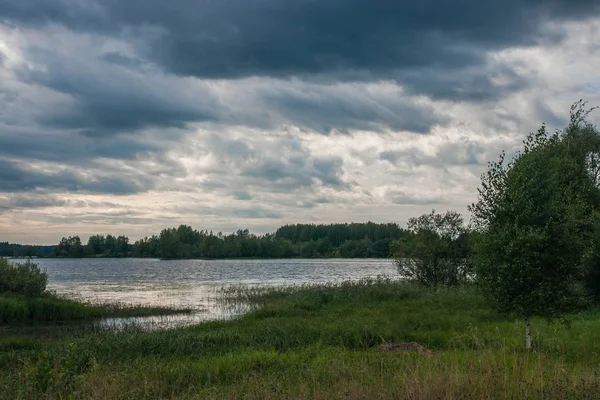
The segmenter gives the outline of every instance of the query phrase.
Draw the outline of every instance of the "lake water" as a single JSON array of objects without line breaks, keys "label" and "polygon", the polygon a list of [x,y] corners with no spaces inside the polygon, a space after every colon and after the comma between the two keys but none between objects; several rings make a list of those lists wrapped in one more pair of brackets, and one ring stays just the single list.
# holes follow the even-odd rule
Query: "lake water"
[{"label": "lake water", "polygon": [[66,297],[93,303],[118,303],[130,305],[160,306],[192,308],[195,312],[190,315],[128,319],[106,319],[103,324],[120,326],[128,322],[132,322],[158,328],[177,325],[186,325],[200,321],[232,317],[245,311],[243,307],[227,308],[223,302],[218,300],[221,295],[221,288],[234,285],[260,286],[311,284],[346,281],[379,276],[396,278],[397,272],[391,260],[373,259],[287,259],[265,260],[178,260],[138,259],[36,259],[36,263],[48,273],[48,289]]}]

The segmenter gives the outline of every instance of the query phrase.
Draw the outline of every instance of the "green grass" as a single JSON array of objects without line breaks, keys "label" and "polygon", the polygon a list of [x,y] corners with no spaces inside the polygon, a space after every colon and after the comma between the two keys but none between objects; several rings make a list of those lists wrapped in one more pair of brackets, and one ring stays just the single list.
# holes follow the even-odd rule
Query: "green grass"
[{"label": "green grass", "polygon": [[113,305],[91,305],[59,297],[49,293],[36,297],[28,297],[10,294],[0,294],[0,325],[7,325],[50,322],[60,322],[81,320],[105,317],[123,317],[159,315],[166,315],[190,312],[190,309],[176,309],[156,307]]},{"label": "green grass", "polygon": [[[475,399],[600,398],[600,309],[569,316],[569,325],[533,319],[534,352],[524,352],[524,322],[502,317],[493,312],[472,288],[425,290],[391,281],[366,281],[362,283],[280,289],[229,289],[224,292],[231,302],[252,301],[260,307],[237,320],[205,323],[191,327],[151,332],[99,332],[61,339],[39,340],[18,336],[0,339],[0,387],[6,387],[0,398],[129,398],[149,399],[160,398],[298,398],[336,399],[347,398]],[[432,350],[437,356],[429,359],[415,352],[383,353],[376,348],[384,342],[417,342]]]}]

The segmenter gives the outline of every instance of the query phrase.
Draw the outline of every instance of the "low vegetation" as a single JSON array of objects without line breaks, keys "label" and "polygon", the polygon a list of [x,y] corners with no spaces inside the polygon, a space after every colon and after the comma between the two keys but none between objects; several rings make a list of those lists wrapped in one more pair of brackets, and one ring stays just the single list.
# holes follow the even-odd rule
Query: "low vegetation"
[{"label": "low vegetation", "polygon": [[[473,286],[430,290],[396,281],[376,280],[325,286],[270,289],[228,290],[230,301],[252,301],[261,306],[237,320],[210,322],[191,327],[160,331],[101,332],[56,339],[29,339],[7,336],[0,340],[0,386],[5,388],[0,397],[15,399],[38,398],[133,398],[144,399],[167,398],[209,399],[266,398],[322,399],[353,398],[469,399],[528,398],[594,398],[600,388],[598,346],[600,342],[600,309],[567,316],[568,324],[535,319],[538,328],[533,338],[534,353],[524,351],[520,337],[522,326],[519,321],[496,313]],[[417,351],[380,351],[381,344],[415,342],[431,351],[433,355]]]}]

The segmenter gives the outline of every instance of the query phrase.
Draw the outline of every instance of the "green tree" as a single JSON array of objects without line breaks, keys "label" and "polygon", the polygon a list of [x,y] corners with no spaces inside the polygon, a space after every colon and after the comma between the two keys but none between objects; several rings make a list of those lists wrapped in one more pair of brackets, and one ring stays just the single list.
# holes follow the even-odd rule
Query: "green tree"
[{"label": "green tree", "polygon": [[167,259],[172,259],[181,258],[181,248],[180,250],[181,243],[177,234],[177,229],[173,228],[169,229],[163,229],[160,234],[158,242],[158,246],[160,257]]},{"label": "green tree", "polygon": [[392,243],[392,252],[399,274],[403,277],[425,286],[456,285],[466,282],[469,275],[469,267],[467,250],[464,245],[463,237],[467,231],[462,217],[457,211],[448,211],[440,215],[433,210],[429,213],[408,220],[408,228],[410,235]]},{"label": "green tree", "polygon": [[584,120],[589,112],[584,109],[585,103],[580,102],[571,107],[571,124],[564,130],[550,135],[544,125],[535,133],[530,134],[524,142],[524,149],[507,163],[503,152],[498,162],[490,163],[488,172],[483,175],[477,202],[470,206],[474,226],[478,233],[474,236],[473,255],[477,279],[486,294],[502,312],[517,315],[525,320],[526,348],[531,349],[530,318],[534,316],[557,317],[581,304],[584,297],[582,281],[582,265],[589,248],[599,196],[598,189],[592,177],[589,163],[590,155],[597,151],[599,140],[598,132]]},{"label": "green tree", "polygon": [[53,251],[55,256],[60,257],[82,257],[84,254],[84,250],[79,236],[70,236],[67,238],[63,237],[57,246],[56,245]]},{"label": "green tree", "polygon": [[105,250],[105,237],[102,235],[91,235],[88,240],[87,245],[90,251],[90,254],[95,255],[103,254]]}]

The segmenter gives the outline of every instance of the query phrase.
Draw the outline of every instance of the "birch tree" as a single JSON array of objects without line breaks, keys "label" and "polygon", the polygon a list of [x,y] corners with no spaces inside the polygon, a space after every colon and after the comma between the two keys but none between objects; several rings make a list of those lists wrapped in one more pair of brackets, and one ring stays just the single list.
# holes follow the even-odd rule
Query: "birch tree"
[{"label": "birch tree", "polygon": [[570,125],[564,130],[550,134],[544,125],[536,132],[529,135],[523,143],[523,149],[508,161],[502,152],[499,161],[490,163],[488,172],[483,175],[477,202],[469,206],[473,217],[473,227],[479,232],[474,237],[472,258],[478,283],[501,312],[520,316],[525,321],[526,349],[532,349],[530,319],[535,316],[556,317],[581,305],[586,296],[583,281],[583,264],[594,228],[599,195],[596,170],[590,167],[590,160],[597,160],[598,131],[584,121],[589,112],[582,101],[572,106]]}]

